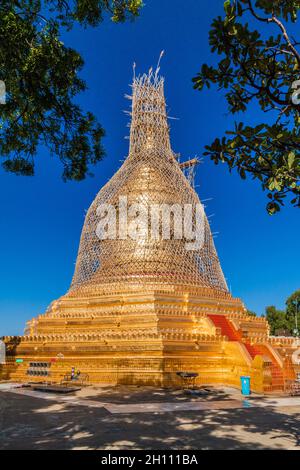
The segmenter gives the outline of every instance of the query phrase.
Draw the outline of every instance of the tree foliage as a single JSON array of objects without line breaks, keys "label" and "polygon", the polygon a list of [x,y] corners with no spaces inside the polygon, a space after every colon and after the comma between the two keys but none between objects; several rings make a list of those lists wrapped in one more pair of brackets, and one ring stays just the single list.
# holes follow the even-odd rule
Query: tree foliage
[{"label": "tree foliage", "polygon": [[293,330],[294,329],[296,324],[295,319],[297,316],[297,320],[298,330],[300,327],[300,289],[296,291],[287,299],[286,304],[286,311],[287,319],[292,326]]},{"label": "tree foliage", "polygon": [[[300,290],[296,290],[286,301],[286,310],[279,310],[274,306],[270,306],[266,307],[266,318],[270,325],[271,330],[271,334],[276,335],[279,330],[286,331],[291,335],[295,335],[299,336],[300,330]],[[298,326],[298,333],[296,330],[296,323]]]},{"label": "tree foliage", "polygon": [[6,85],[6,103],[0,106],[0,153],[4,169],[19,175],[34,175],[34,161],[40,144],[46,145],[54,155],[58,156],[63,165],[63,180],[81,180],[87,175],[90,166],[101,160],[103,156],[102,139],[105,132],[92,113],[83,111],[74,100],[77,94],[86,90],[86,83],[78,76],[84,64],[83,59],[77,51],[65,45],[60,38],[62,28],[68,30],[77,22],[85,27],[99,25],[105,16],[110,16],[114,22],[121,22],[136,17],[142,5],[141,0],[2,0],[0,6],[0,78]]},{"label": "tree foliage", "polygon": [[288,331],[290,334],[290,329],[286,316],[286,312],[283,310],[279,310],[274,306],[270,306],[266,307],[266,318],[270,326],[270,334],[272,335],[276,335],[276,333],[280,330],[284,331]]},{"label": "tree foliage", "polygon": [[256,317],[257,315],[254,311],[248,310],[247,309],[247,313],[249,316]]},{"label": "tree foliage", "polygon": [[220,57],[217,66],[204,64],[197,75],[193,80],[195,89],[200,90],[213,84],[225,92],[229,112],[233,114],[246,112],[250,105],[255,104],[265,113],[270,113],[266,122],[259,122],[254,126],[239,122],[221,138],[216,138],[212,144],[206,146],[206,154],[216,163],[225,162],[231,171],[236,168],[243,180],[249,175],[260,181],[262,188],[267,191],[268,200],[267,209],[270,214],[279,211],[286,197],[295,206],[300,207],[300,83],[295,82],[300,79],[300,61],[299,42],[287,31],[286,22],[296,23],[300,0],[227,0],[224,4],[225,16],[214,18],[209,37],[211,51]]}]

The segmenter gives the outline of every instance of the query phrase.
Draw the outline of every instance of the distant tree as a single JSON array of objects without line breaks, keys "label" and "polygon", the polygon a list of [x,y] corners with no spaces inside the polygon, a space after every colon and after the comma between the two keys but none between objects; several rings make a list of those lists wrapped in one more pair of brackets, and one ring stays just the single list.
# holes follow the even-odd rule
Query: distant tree
[{"label": "distant tree", "polygon": [[[194,89],[201,90],[214,84],[221,90],[225,90],[229,113],[234,114],[247,111],[248,107],[256,103],[263,112],[270,113],[269,119],[260,121],[253,127],[242,122],[236,123],[234,129],[226,132],[228,137],[216,138],[212,145],[206,145],[206,154],[216,163],[225,162],[231,172],[235,167],[244,180],[247,174],[260,181],[262,188],[268,192],[268,200],[267,209],[270,214],[276,213],[284,203],[284,199],[287,195],[294,206],[300,207],[300,81],[300,42],[289,33],[286,26],[286,22],[296,23],[300,0],[228,0],[224,2],[225,16],[214,19],[209,36],[211,51],[221,56],[219,63],[215,66],[204,64],[194,80]],[[255,30],[255,23],[260,27]]]},{"label": "distant tree", "polygon": [[247,310],[247,314],[250,316],[255,317],[258,315],[256,313],[250,310]]},{"label": "distant tree", "polygon": [[[61,28],[69,30],[76,22],[83,26],[98,26],[107,15],[115,22],[120,22],[137,17],[142,6],[142,0],[1,0],[0,5],[0,80],[5,83],[6,93],[6,104],[0,104],[0,154],[3,160],[2,165],[5,170],[20,175],[34,175],[34,160],[40,143],[46,145],[52,153],[58,157],[63,165],[63,180],[82,180],[87,175],[90,166],[101,160],[103,156],[102,140],[104,131],[92,113],[84,111],[73,101],[77,94],[87,89],[86,84],[78,75],[84,63],[78,51],[68,47],[60,40]],[[99,55],[102,50],[99,44]]]},{"label": "distant tree", "polygon": [[285,311],[279,310],[274,306],[270,306],[266,307],[266,318],[270,326],[270,334],[275,335],[278,330],[290,330],[289,324],[287,320],[286,313]]},{"label": "distant tree", "polygon": [[[300,328],[300,289],[296,291],[287,299],[286,304],[286,311],[287,321],[288,321],[291,332],[293,332],[296,328],[296,323],[298,327],[298,331]],[[296,320],[296,316],[297,318],[297,323]]]}]

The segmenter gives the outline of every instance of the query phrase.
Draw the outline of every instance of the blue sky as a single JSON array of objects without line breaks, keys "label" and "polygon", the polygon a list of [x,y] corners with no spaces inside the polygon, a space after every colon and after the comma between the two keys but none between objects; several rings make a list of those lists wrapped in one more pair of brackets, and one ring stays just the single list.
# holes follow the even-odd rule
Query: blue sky
[{"label": "blue sky", "polygon": [[[130,91],[129,85],[132,78],[132,64],[136,61],[138,73],[147,71],[151,65],[155,66],[161,50],[165,50],[161,73],[166,77],[166,92],[169,114],[180,119],[171,121],[171,136],[173,151],[181,153],[183,159],[202,154],[204,146],[233,126],[234,121],[226,112],[226,105],[223,94],[215,89],[200,93],[193,90],[191,80],[202,63],[213,61],[208,44],[208,32],[212,18],[222,11],[223,0],[148,0],[140,18],[134,23],[115,25],[108,20],[96,29],[83,30],[78,28],[64,36],[64,42],[80,51],[85,59],[85,66],[82,74],[90,89],[78,99],[84,109],[93,111],[106,130],[107,136],[104,141],[107,157],[94,170],[94,177],[79,183],[63,183],[60,176],[62,169],[58,161],[50,157],[46,149],[41,149],[36,162],[36,174],[33,178],[17,177],[0,171],[1,222],[0,239],[0,335],[22,333],[26,320],[44,312],[49,303],[67,291],[72,277],[84,215],[97,192],[116,170],[127,153],[128,118],[123,112],[130,104],[123,96]],[[227,167],[217,166],[205,159],[198,169],[196,185],[201,199],[213,198],[206,205],[213,232],[218,232],[215,242],[226,278],[234,296],[241,297],[248,307],[261,315],[266,305],[274,304],[282,308],[286,297],[299,287],[299,210],[288,206],[278,215],[270,218],[265,211],[266,197],[257,183],[250,180],[244,182],[236,175],[229,175]],[[258,110],[253,109],[244,116],[234,117],[251,124],[261,119]]]}]

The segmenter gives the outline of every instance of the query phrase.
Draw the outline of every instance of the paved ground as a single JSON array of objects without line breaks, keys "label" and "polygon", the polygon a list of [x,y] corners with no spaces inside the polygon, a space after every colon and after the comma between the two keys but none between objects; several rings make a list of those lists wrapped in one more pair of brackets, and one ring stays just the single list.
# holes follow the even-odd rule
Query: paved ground
[{"label": "paved ground", "polygon": [[300,398],[266,398],[255,396],[248,400],[243,400],[239,392],[232,389],[217,389],[199,396],[187,394],[183,391],[178,391],[132,387],[89,387],[71,396],[61,396],[35,392],[0,384],[0,449],[165,449],[300,449]]}]

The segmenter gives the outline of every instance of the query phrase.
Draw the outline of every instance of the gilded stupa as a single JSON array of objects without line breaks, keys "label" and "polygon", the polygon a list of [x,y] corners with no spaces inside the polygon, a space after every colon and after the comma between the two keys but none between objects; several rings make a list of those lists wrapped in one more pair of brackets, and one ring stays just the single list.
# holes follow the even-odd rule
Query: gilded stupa
[{"label": "gilded stupa", "polygon": [[[164,81],[157,70],[133,79],[129,155],[110,181],[101,189],[87,212],[81,236],[75,271],[69,291],[51,304],[46,313],[28,322],[24,337],[5,337],[7,361],[0,371],[1,378],[23,381],[41,380],[40,375],[30,374],[33,366],[46,364],[52,381],[59,382],[73,367],[87,374],[91,383],[132,384],[178,386],[180,382],[179,371],[190,371],[198,374],[197,384],[221,383],[239,387],[240,375],[251,375],[253,391],[283,390],[286,378],[294,378],[295,371],[290,358],[295,348],[292,339],[270,337],[268,324],[264,318],[250,316],[242,302],[229,293],[216,251],[209,224],[199,197],[186,177],[176,156],[171,149],[164,91]],[[118,216],[113,232],[118,231],[118,237],[108,235],[100,239],[98,231],[101,208],[112,208],[115,215],[120,215],[120,200],[137,213],[144,207],[200,207],[201,239],[198,248],[187,249],[187,236],[177,236],[174,227],[180,223],[178,210],[173,211],[173,223],[167,239],[163,239],[159,229],[152,237],[149,216],[136,227],[137,237],[128,236],[128,221]],[[198,222],[190,215],[190,224],[193,230]]]}]

